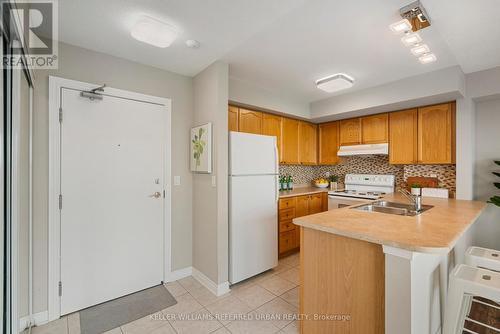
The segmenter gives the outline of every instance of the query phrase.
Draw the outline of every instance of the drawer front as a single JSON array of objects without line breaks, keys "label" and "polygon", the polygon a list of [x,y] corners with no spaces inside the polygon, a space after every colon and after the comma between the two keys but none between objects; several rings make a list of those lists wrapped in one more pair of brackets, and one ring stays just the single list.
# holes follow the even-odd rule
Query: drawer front
[{"label": "drawer front", "polygon": [[291,230],[286,232],[280,233],[279,240],[279,253],[283,253],[292,249],[296,248],[296,234],[295,230]]},{"label": "drawer front", "polygon": [[286,209],[295,207],[295,197],[290,197],[288,198],[284,198],[279,200],[279,209]]},{"label": "drawer front", "polygon": [[279,221],[285,221],[293,219],[295,215],[295,210],[294,208],[290,208],[288,209],[281,209],[279,212]]},{"label": "drawer front", "polygon": [[280,221],[279,226],[279,231],[280,233],[288,231],[295,230],[296,228],[295,224],[290,220],[286,220],[288,221]]}]

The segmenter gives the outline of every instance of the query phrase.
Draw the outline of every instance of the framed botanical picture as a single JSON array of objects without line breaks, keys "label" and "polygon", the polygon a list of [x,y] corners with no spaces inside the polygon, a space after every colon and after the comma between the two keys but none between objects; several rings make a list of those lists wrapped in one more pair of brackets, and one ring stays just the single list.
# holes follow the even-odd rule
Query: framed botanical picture
[{"label": "framed botanical picture", "polygon": [[191,150],[190,160],[191,158],[190,166],[192,172],[205,173],[212,173],[212,123],[208,123],[203,125],[195,127],[191,129]]}]

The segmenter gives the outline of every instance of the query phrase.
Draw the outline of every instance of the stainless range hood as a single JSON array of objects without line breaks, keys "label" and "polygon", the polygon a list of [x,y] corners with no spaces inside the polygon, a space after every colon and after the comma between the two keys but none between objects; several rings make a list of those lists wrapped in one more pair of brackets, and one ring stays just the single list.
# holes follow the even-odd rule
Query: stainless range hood
[{"label": "stainless range hood", "polygon": [[372,144],[360,145],[344,146],[340,146],[339,150],[337,154],[339,156],[344,156],[367,155],[388,155],[389,149],[388,143],[383,143],[381,144]]}]

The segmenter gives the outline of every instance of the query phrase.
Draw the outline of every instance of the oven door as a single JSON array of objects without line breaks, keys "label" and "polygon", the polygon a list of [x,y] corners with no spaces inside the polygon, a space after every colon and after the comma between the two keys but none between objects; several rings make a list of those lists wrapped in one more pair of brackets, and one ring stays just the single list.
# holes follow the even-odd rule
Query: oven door
[{"label": "oven door", "polygon": [[338,209],[349,206],[359,204],[363,202],[369,201],[369,199],[356,198],[351,198],[332,195],[328,195],[328,210]]}]

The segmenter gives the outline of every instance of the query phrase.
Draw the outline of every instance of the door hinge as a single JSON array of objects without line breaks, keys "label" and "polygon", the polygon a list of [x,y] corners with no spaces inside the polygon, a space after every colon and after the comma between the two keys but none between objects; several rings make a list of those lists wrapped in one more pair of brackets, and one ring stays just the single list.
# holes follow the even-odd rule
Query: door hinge
[{"label": "door hinge", "polygon": [[163,190],[163,198],[166,198],[166,192],[167,191]]},{"label": "door hinge", "polygon": [[58,294],[60,298],[62,295],[62,283],[63,282],[59,281],[58,286]]},{"label": "door hinge", "polygon": [[59,210],[62,210],[62,196],[60,193],[59,198]]},{"label": "door hinge", "polygon": [[63,117],[63,111],[61,106],[59,109],[59,122],[62,123]]}]

